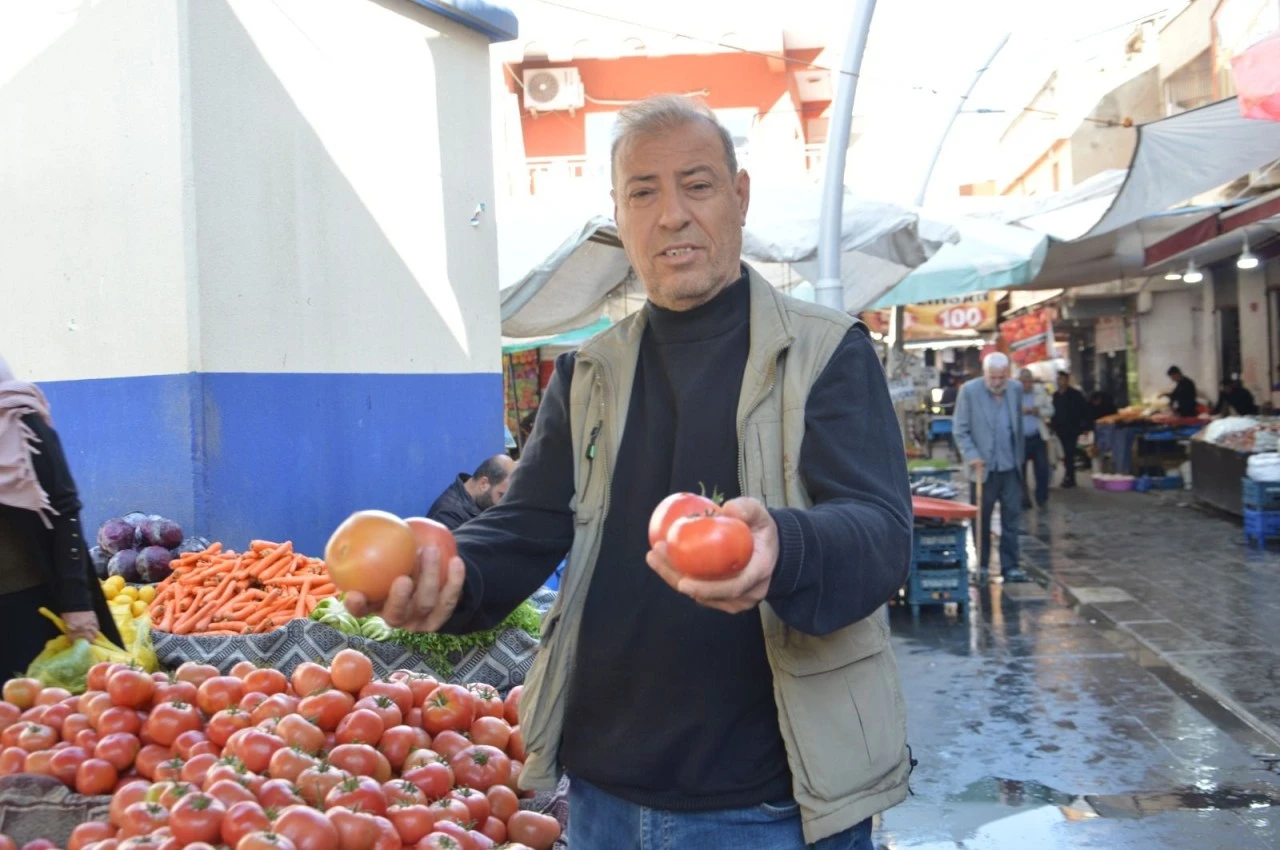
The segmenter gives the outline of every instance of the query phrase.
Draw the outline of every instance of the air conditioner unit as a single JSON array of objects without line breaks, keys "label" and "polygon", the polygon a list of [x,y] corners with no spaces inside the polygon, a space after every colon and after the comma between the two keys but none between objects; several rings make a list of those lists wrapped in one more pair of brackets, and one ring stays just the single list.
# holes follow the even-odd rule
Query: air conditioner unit
[{"label": "air conditioner unit", "polygon": [[581,109],[585,102],[585,94],[578,68],[572,67],[528,70],[523,73],[524,107],[530,111],[544,112]]}]

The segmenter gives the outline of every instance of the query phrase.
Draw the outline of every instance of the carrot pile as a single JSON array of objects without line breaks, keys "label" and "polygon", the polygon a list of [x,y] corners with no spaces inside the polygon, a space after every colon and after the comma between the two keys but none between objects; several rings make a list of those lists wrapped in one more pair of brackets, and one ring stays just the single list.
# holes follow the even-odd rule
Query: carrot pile
[{"label": "carrot pile", "polygon": [[255,540],[246,552],[223,551],[221,543],[214,543],[202,552],[183,554],[172,563],[173,573],[157,586],[157,594],[149,609],[155,628],[178,635],[235,636],[270,631],[295,619],[309,616],[320,600],[338,594],[322,560],[295,553],[291,542],[277,543]]}]

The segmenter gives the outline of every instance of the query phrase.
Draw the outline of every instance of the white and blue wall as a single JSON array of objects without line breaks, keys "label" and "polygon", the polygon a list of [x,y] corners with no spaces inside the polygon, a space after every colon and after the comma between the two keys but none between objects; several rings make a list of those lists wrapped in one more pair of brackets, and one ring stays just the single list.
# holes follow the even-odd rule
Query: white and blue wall
[{"label": "white and blue wall", "polygon": [[0,11],[0,265],[0,349],[20,376],[43,386],[78,482],[88,525],[136,508],[171,515],[187,528],[239,548],[255,537],[290,539],[303,551],[319,553],[331,529],[352,509],[381,508],[406,515],[422,513],[453,476],[502,449],[502,389],[489,98],[488,41],[514,32],[513,18],[482,3],[433,3],[404,0],[101,0]]}]

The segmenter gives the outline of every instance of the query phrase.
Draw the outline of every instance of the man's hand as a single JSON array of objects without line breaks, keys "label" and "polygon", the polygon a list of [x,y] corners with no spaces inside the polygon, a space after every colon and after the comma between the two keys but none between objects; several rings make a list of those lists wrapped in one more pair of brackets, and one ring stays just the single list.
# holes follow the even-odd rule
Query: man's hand
[{"label": "man's hand", "polygon": [[975,458],[969,461],[969,464],[975,475],[981,475],[985,468],[985,461],[981,458]]},{"label": "man's hand", "polygon": [[[460,597],[465,578],[465,567],[460,558],[454,557],[446,564],[441,564],[439,548],[432,545],[419,550],[416,574],[409,576],[402,576],[395,579],[386,600],[379,606],[372,605],[360,592],[348,592],[345,597],[346,608],[353,616],[360,617],[376,613],[380,614],[390,626],[414,632],[434,632],[441,628],[452,615]],[[444,586],[440,587],[440,570],[447,570],[448,576]]]},{"label": "man's hand", "polygon": [[742,572],[732,578],[712,581],[688,578],[674,569],[667,556],[667,543],[659,541],[647,556],[646,561],[673,589],[690,597],[702,605],[733,614],[753,609],[766,597],[779,554],[778,535],[776,523],[763,504],[757,500],[749,498],[739,498],[726,503],[722,510],[722,515],[739,519],[746,523],[751,531],[753,542],[753,555]]},{"label": "man's hand", "polygon": [[100,626],[96,614],[92,611],[76,611],[63,613],[61,617],[68,630],[68,635],[72,640],[83,639],[92,642],[100,632]]}]

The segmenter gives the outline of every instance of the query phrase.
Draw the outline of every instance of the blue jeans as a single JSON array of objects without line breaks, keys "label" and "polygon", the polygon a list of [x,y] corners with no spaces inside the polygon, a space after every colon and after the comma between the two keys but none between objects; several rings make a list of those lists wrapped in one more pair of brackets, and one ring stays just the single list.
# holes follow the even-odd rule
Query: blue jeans
[{"label": "blue jeans", "polygon": [[[991,542],[991,520],[995,505],[999,503],[1001,511],[1000,556],[1002,573],[1018,569],[1019,548],[1018,539],[1020,523],[1022,488],[1021,476],[1017,470],[991,471],[984,483],[982,506],[982,539],[976,542],[980,557],[980,567],[984,570],[989,568]],[[976,485],[971,485],[972,501],[976,501]]]},{"label": "blue jeans", "polygon": [[799,805],[791,800],[740,809],[700,812],[678,812],[650,809],[619,799],[574,776],[570,781],[569,806],[569,843],[572,850],[684,850],[691,847],[700,850],[861,850],[873,850],[870,818],[847,831],[810,845],[805,844],[802,832]]},{"label": "blue jeans", "polygon": [[1038,434],[1026,435],[1025,442],[1025,459],[1023,467],[1024,482],[1026,480],[1025,471],[1025,463],[1029,462],[1033,465],[1035,486],[1035,502],[1037,506],[1043,506],[1047,501],[1049,494],[1050,470],[1048,456],[1048,447],[1044,440]]}]

